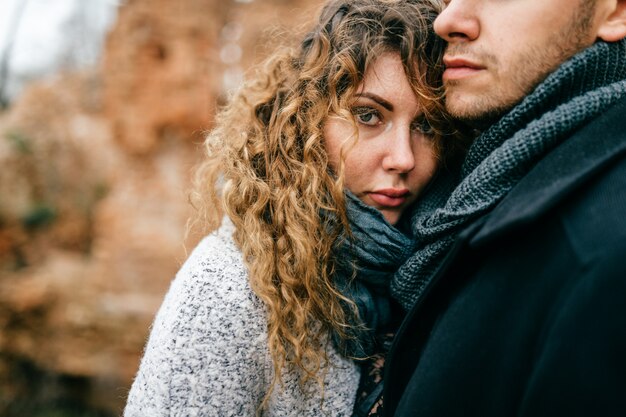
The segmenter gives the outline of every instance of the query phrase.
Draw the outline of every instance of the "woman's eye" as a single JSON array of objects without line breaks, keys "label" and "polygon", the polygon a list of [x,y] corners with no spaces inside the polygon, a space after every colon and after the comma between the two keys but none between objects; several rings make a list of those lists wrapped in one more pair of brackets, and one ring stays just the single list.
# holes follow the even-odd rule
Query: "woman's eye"
[{"label": "woman's eye", "polygon": [[424,117],[423,117],[413,123],[413,129],[425,135],[433,135],[435,132],[434,128],[433,128],[428,120]]},{"label": "woman's eye", "polygon": [[358,122],[365,125],[372,126],[378,125],[381,122],[379,114],[376,110],[369,108],[357,108],[352,111]]}]

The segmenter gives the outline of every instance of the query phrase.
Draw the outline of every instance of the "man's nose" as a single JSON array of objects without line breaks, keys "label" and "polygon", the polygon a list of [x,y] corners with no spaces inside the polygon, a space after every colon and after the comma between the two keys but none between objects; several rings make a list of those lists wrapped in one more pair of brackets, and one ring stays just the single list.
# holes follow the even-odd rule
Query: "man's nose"
[{"label": "man's nose", "polygon": [[479,37],[480,29],[480,23],[476,11],[479,6],[476,1],[470,0],[450,0],[448,4],[435,20],[434,25],[435,32],[442,38],[450,43],[470,41],[474,40]]},{"label": "man's nose", "polygon": [[407,173],[415,168],[415,160],[413,152],[412,135],[416,133],[412,132],[410,127],[399,127],[388,133],[390,137],[386,145],[386,151],[382,162],[384,170],[399,173]]}]

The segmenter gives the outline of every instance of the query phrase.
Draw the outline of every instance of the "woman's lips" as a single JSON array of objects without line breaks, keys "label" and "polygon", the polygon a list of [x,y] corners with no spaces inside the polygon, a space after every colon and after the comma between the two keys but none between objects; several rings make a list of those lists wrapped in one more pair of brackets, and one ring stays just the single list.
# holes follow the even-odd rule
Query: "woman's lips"
[{"label": "woman's lips", "polygon": [[377,190],[373,192],[369,193],[370,198],[377,204],[381,206],[381,207],[392,208],[400,206],[405,203],[409,195],[409,191],[405,189],[386,189],[382,190]]}]

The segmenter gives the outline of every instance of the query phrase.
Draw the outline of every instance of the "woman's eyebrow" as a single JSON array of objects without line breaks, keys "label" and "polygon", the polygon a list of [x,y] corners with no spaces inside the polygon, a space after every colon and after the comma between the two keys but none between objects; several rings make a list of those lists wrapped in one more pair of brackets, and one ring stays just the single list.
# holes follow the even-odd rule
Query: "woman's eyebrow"
[{"label": "woman's eyebrow", "polygon": [[379,96],[373,93],[363,92],[365,93],[360,93],[356,94],[356,97],[364,97],[374,101],[389,111],[393,111],[394,107],[391,103]]}]

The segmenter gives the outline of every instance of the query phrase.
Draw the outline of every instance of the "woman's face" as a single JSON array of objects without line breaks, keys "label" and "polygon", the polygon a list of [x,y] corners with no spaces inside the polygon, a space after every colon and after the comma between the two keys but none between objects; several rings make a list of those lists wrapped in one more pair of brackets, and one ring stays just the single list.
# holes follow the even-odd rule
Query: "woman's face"
[{"label": "woman's face", "polygon": [[354,116],[358,129],[358,139],[355,144],[352,135],[354,131],[351,123],[331,115],[324,126],[325,145],[332,165],[336,167],[343,155],[344,163],[345,186],[366,204],[379,210],[390,224],[395,225],[408,207],[416,200],[437,169],[437,158],[434,148],[433,137],[424,121],[422,112],[405,74],[399,55],[395,53],[387,53],[380,56],[366,72],[362,83],[359,87],[354,105],[350,110]]}]

